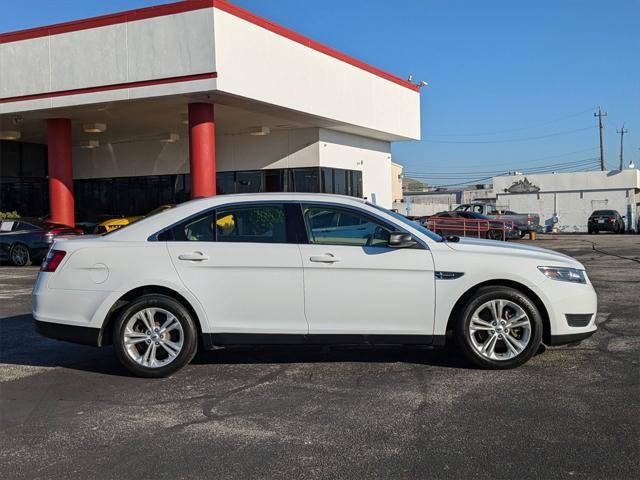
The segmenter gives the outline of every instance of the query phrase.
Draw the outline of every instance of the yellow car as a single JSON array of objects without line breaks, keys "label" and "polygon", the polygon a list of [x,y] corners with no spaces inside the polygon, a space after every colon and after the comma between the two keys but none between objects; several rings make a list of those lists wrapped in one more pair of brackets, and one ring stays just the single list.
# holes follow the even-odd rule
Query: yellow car
[{"label": "yellow car", "polygon": [[94,230],[93,234],[105,234],[135,222],[141,219],[174,207],[176,205],[168,204],[167,205],[163,205],[153,210],[146,215],[121,217],[109,219],[102,222],[97,225]]},{"label": "yellow car", "polygon": [[144,217],[142,216],[131,216],[125,217],[113,218],[102,222],[97,225],[94,230],[93,234],[101,234],[108,233],[112,231],[120,228],[136,221]]}]

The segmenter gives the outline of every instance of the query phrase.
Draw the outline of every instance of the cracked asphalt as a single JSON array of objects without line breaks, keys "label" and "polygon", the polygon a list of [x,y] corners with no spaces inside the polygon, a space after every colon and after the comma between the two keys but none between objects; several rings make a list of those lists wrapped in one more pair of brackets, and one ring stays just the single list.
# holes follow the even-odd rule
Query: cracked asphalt
[{"label": "cracked asphalt", "polygon": [[34,333],[30,311],[30,293],[38,268],[0,267],[0,478],[5,479],[78,479],[315,478],[552,479],[559,478],[626,479],[640,476],[640,235],[542,235],[534,244],[572,255],[585,264],[599,296],[598,332],[582,344],[548,349],[517,370],[496,372],[473,369],[454,351],[417,348],[376,348],[242,347],[199,354],[191,365],[169,379],[153,380],[131,378],[117,363],[110,348],[98,349],[44,339]]}]

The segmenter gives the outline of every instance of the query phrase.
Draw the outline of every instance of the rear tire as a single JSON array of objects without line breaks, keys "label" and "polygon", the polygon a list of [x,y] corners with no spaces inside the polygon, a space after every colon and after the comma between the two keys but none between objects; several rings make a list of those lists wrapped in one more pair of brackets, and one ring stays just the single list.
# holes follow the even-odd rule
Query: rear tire
[{"label": "rear tire", "polygon": [[509,287],[495,286],[479,288],[460,310],[455,326],[454,334],[456,342],[466,357],[477,366],[486,369],[509,369],[517,367],[528,361],[538,350],[542,340],[543,329],[541,316],[535,304],[525,295],[519,291]]},{"label": "rear tire", "polygon": [[124,367],[136,376],[151,378],[166,377],[188,364],[193,358],[197,349],[197,330],[194,320],[189,312],[181,303],[170,297],[159,294],[145,295],[130,303],[123,311],[115,323],[113,330],[113,342],[117,358]]},{"label": "rear tire", "polygon": [[28,247],[21,243],[17,243],[12,246],[10,250],[10,258],[12,265],[20,267],[27,266],[31,265],[32,261],[30,252]]}]

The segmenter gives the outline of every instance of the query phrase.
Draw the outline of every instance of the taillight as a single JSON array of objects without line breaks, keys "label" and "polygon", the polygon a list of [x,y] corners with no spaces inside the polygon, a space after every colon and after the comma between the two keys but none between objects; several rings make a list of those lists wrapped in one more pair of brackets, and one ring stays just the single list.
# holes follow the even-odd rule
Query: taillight
[{"label": "taillight", "polygon": [[610,217],[609,219],[611,222],[615,222],[616,221],[616,217]]},{"label": "taillight", "polygon": [[55,272],[57,268],[66,254],[66,252],[62,250],[56,250],[52,249],[48,252],[47,256],[43,262],[40,271],[45,272]]},{"label": "taillight", "polygon": [[527,223],[530,224],[532,223],[532,217],[531,215],[527,215]]}]

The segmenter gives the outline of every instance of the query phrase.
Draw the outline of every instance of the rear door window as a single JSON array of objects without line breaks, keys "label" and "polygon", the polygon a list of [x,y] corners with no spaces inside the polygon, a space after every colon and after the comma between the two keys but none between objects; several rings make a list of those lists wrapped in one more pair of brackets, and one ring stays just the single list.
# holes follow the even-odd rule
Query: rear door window
[{"label": "rear door window", "polygon": [[285,210],[283,205],[245,205],[220,208],[216,213],[216,241],[221,242],[275,243],[287,243],[287,234],[285,217]]}]

